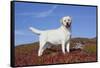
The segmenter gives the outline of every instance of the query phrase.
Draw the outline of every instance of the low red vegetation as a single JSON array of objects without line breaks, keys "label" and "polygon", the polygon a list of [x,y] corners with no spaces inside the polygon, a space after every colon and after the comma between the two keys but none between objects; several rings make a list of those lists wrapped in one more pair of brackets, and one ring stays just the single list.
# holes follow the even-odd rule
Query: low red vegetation
[{"label": "low red vegetation", "polygon": [[97,58],[96,53],[91,53],[85,52],[84,50],[76,49],[78,50],[72,49],[71,49],[70,53],[65,52],[67,53],[64,55],[61,50],[61,47],[60,46],[49,48],[51,49],[46,49],[41,57],[38,57],[37,53],[38,55],[38,47],[39,49],[38,43],[34,43],[36,44],[31,44],[19,46],[15,47],[15,66],[23,66],[34,65],[38,65],[53,64],[58,64],[65,63],[63,64],[75,63],[84,62],[88,62],[97,61],[96,58],[96,56]]}]

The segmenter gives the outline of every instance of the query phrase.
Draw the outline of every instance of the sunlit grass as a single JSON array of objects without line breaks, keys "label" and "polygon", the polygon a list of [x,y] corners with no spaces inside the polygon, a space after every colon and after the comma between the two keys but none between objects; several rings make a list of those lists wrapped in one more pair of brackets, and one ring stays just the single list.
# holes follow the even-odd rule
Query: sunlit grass
[{"label": "sunlit grass", "polygon": [[89,53],[96,53],[97,49],[96,45],[86,45],[88,46],[84,46],[84,51],[88,52]]}]

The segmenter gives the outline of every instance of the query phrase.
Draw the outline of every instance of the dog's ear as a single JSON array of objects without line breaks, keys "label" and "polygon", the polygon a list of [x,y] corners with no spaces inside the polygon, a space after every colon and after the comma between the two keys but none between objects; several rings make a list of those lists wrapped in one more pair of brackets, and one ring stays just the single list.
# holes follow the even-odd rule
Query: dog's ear
[{"label": "dog's ear", "polygon": [[73,19],[71,18],[73,17],[69,16],[71,20]]}]

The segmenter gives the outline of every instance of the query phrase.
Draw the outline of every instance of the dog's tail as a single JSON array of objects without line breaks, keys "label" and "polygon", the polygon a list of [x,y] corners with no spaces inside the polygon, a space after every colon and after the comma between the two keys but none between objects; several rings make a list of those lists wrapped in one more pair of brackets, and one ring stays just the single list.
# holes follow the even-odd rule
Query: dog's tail
[{"label": "dog's tail", "polygon": [[39,30],[32,27],[29,27],[30,30],[34,33],[39,35],[43,32]]}]

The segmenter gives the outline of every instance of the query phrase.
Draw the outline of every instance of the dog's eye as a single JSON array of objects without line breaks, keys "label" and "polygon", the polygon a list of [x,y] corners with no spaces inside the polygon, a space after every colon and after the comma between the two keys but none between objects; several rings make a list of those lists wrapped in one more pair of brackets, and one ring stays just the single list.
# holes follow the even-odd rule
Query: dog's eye
[{"label": "dog's eye", "polygon": [[63,21],[66,22],[66,20]]},{"label": "dog's eye", "polygon": [[67,20],[70,21],[70,19]]}]

